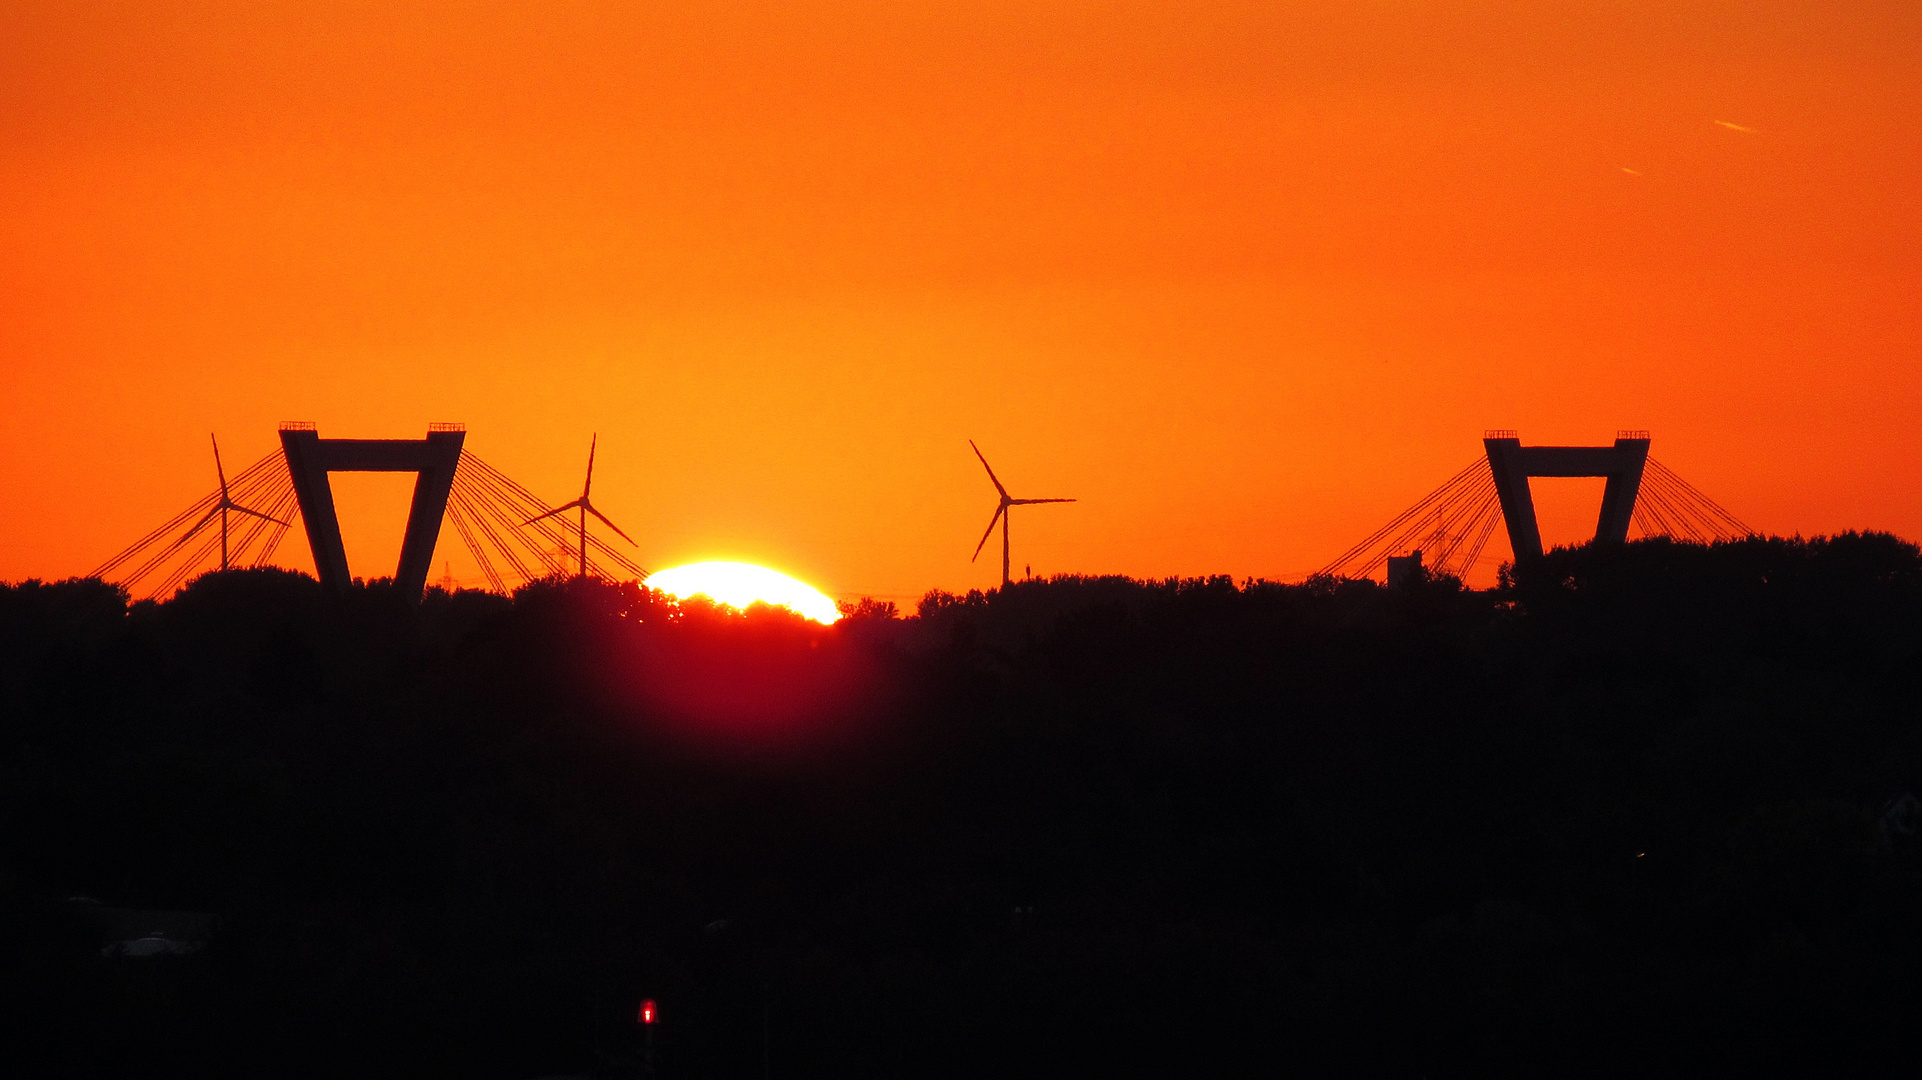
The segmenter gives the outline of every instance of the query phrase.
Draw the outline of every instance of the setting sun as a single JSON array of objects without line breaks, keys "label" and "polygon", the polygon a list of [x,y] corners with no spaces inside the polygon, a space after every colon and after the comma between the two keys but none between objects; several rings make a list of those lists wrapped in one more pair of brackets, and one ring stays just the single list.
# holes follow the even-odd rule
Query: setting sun
[{"label": "setting sun", "polygon": [[834,601],[809,585],[771,569],[752,564],[724,561],[707,561],[653,573],[646,581],[647,586],[678,598],[702,594],[719,603],[742,609],[758,602],[785,607],[809,619],[826,624],[836,622],[840,615]]}]

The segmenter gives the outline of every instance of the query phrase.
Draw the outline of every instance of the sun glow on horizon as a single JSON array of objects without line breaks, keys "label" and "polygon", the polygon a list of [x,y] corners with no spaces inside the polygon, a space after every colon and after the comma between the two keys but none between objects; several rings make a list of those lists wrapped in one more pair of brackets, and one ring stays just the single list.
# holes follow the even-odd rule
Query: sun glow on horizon
[{"label": "sun glow on horizon", "polygon": [[702,594],[718,603],[744,610],[755,602],[785,607],[806,618],[825,624],[835,623],[840,617],[838,607],[832,599],[807,584],[774,570],[753,564],[727,561],[709,561],[684,565],[652,574],[645,581],[646,586],[679,598]]}]

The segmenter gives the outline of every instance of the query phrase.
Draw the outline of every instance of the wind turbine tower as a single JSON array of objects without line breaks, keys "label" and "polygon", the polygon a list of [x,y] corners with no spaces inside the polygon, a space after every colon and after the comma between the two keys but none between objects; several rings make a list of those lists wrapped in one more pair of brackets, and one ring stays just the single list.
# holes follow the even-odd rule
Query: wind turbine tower
[{"label": "wind turbine tower", "polygon": [[579,553],[578,576],[585,578],[588,572],[587,551],[587,518],[590,513],[632,545],[639,547],[636,543],[591,504],[590,497],[593,469],[597,440],[597,432],[590,443],[590,453],[582,495],[578,499],[534,517],[523,523],[523,527],[548,517],[556,516],[570,509],[579,509]]},{"label": "wind turbine tower", "polygon": [[266,514],[240,505],[232,501],[218,449],[217,439],[210,433],[220,491],[218,503],[204,517],[174,543],[175,549],[184,544],[218,516],[220,525],[221,549],[220,571],[224,572],[230,569],[229,512],[242,513],[284,526],[290,525]]},{"label": "wind turbine tower", "polygon": [[1009,528],[1010,508],[1016,505],[1075,502],[1072,498],[1017,499],[1012,497],[998,479],[979,448],[969,439],[970,445],[986,470],[999,495],[999,502],[995,513],[978,545],[971,562],[977,559],[987,540],[992,534],[997,523],[1002,527],[1002,585],[1005,589],[1011,582],[1011,573]]}]

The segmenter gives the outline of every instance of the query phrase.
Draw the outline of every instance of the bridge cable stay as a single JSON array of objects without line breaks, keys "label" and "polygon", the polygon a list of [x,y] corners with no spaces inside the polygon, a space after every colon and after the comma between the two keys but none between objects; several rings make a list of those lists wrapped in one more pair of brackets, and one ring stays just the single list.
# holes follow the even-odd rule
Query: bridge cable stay
[{"label": "bridge cable stay", "polygon": [[447,517],[454,525],[458,534],[486,577],[493,592],[502,593],[506,592],[505,584],[489,558],[485,548],[475,538],[474,531],[478,526],[467,521],[468,514],[458,491],[450,491],[450,498],[447,507]]},{"label": "bridge cable stay", "polygon": [[[217,488],[94,569],[88,576],[116,580],[132,594],[141,590],[144,599],[168,594],[198,572],[217,567],[220,538],[218,522],[209,514],[220,505],[221,492]],[[264,509],[269,515],[286,521],[296,502],[282,452],[277,449],[231,476],[228,492],[242,504]],[[265,522],[246,515],[236,515],[244,519],[229,535],[229,566],[265,566],[289,528],[276,522]],[[152,586],[142,590],[142,584],[151,580]]]},{"label": "bridge cable stay", "polygon": [[[210,510],[218,504],[220,492],[216,490],[201,498],[97,567],[89,576],[103,578],[146,550],[154,543],[164,538]],[[230,486],[237,487],[278,462],[282,455],[279,451],[275,451],[235,474]]]},{"label": "bridge cable stay", "polygon": [[[565,575],[565,560],[556,552],[569,541],[554,531],[554,523],[550,520],[529,522],[532,516],[548,512],[548,505],[475,457],[471,463],[464,462],[463,495],[467,508],[473,514],[483,536],[491,542],[523,581],[545,576]],[[521,555],[540,567],[541,571],[530,570]],[[523,529],[530,527],[538,540],[530,539]],[[518,543],[510,543],[502,537],[513,537]],[[605,576],[598,567],[591,566],[595,573]]]},{"label": "bridge cable stay", "polygon": [[[240,495],[268,508],[264,512],[288,522],[288,525],[246,517],[230,550],[229,565],[252,567],[267,565],[280,539],[289,531],[292,513],[297,512],[297,501],[291,481],[283,478],[280,482],[257,485],[253,492],[242,491]],[[189,560],[182,560],[151,592],[151,597],[169,594],[203,568],[217,569],[218,529],[210,529],[202,545]]]},{"label": "bridge cable stay", "polygon": [[1660,483],[1649,483],[1653,478],[1645,474],[1645,486],[1639,494],[1633,521],[1643,536],[1667,536],[1701,542],[1703,536],[1680,505],[1673,501]]},{"label": "bridge cable stay", "polygon": [[1478,523],[1490,514],[1496,503],[1492,478],[1478,478],[1478,482],[1444,507],[1438,507],[1434,517],[1434,529],[1422,539],[1424,548],[1433,553],[1433,565],[1438,571],[1447,572],[1451,561],[1462,548]]},{"label": "bridge cable stay", "polygon": [[1503,521],[1498,501],[1489,513],[1472,543],[1462,565],[1464,574],[1470,569],[1479,564],[1487,544],[1496,529]]},{"label": "bridge cable stay", "polygon": [[507,592],[507,586],[486,553],[491,548],[523,582],[541,575],[530,572],[520,560],[515,547],[494,530],[494,524],[500,524],[506,535],[513,535],[511,523],[498,513],[491,514],[499,521],[490,521],[490,504],[471,477],[463,477],[457,472],[456,481],[450,493],[449,510],[463,539],[497,592]]},{"label": "bridge cable stay", "polygon": [[1346,551],[1315,576],[1332,575],[1333,571],[1345,566],[1377,545],[1396,530],[1428,509],[1432,504],[1460,486],[1471,483],[1478,471],[1486,471],[1486,460],[1478,458],[1455,476],[1383,526]]},{"label": "bridge cable stay", "polygon": [[[573,569],[579,534],[558,517],[543,517],[521,527],[534,529],[549,543],[541,551],[543,559],[555,572],[568,573]],[[626,554],[624,550],[590,530],[587,539],[590,552],[589,570],[596,575],[611,580],[623,575],[633,579],[646,578],[648,571]],[[551,509],[546,502],[506,475],[476,459],[477,468],[485,469],[498,488],[507,492],[513,502],[532,516],[547,514]],[[608,564],[622,573],[610,573]]]},{"label": "bridge cable stay", "polygon": [[[463,451],[447,504],[446,517],[485,575],[490,589],[503,593],[538,577],[571,574],[576,567],[579,533],[557,518],[527,521],[552,509],[543,500],[472,453]],[[167,596],[201,573],[218,568],[221,541],[218,518],[219,489],[200,498],[95,568],[89,576],[114,581],[143,599]],[[229,497],[278,521],[238,513],[229,522],[228,565],[235,568],[269,566],[301,509],[283,450],[277,449],[229,477]],[[589,530],[589,573],[612,580],[645,578],[648,572],[626,554]]]},{"label": "bridge cable stay", "polygon": [[1478,457],[1453,477],[1320,570],[1313,577],[1366,577],[1385,566],[1388,556],[1423,546],[1433,558],[1427,565],[1433,573],[1463,576],[1475,564],[1501,516],[1496,488],[1485,457]]},{"label": "bridge cable stay", "polygon": [[494,476],[468,461],[464,454],[461,470],[457,474],[454,497],[449,504],[469,527],[463,538],[474,538],[470,550],[482,565],[496,591],[505,592],[511,589],[505,577],[485,554],[490,548],[518,580],[516,585],[542,577],[561,574],[561,563],[546,550],[546,537],[538,533],[535,540],[526,534],[516,516],[517,504]]},{"label": "bridge cable stay", "polygon": [[[270,470],[252,482],[233,485],[234,494],[253,505],[266,507],[266,512],[289,523],[261,522],[249,517],[242,521],[230,546],[229,566],[252,567],[268,564],[272,550],[289,529],[291,513],[298,509],[291,480],[283,473]],[[204,538],[188,557],[177,561],[149,592],[150,597],[169,595],[186,581],[206,570],[219,569],[220,534],[217,528],[209,528]],[[190,534],[175,542],[177,548],[189,539]],[[166,563],[163,557],[155,566]]]},{"label": "bridge cable stay", "polygon": [[[1482,553],[1504,518],[1486,457],[1479,459],[1324,567],[1311,577],[1350,578],[1371,577],[1384,569],[1388,556],[1421,549],[1428,571],[1463,578],[1480,562]],[[1727,541],[1755,534],[1753,529],[1659,461],[1647,458],[1631,519],[1634,526],[1643,537],[1663,536],[1699,543]]]},{"label": "bridge cable stay", "polygon": [[1472,505],[1472,511],[1460,520],[1459,527],[1448,531],[1439,528],[1431,544],[1436,553],[1434,564],[1438,572],[1464,579],[1478,562],[1495,528],[1502,520],[1498,498],[1491,478],[1486,489]]},{"label": "bridge cable stay", "polygon": [[[520,579],[516,585],[544,576],[565,576],[572,573],[580,534],[556,517],[533,520],[553,509],[531,491],[469,451],[463,450],[449,499],[448,512],[459,535],[495,591],[509,592],[508,573]],[[610,580],[646,578],[647,571],[623,552],[590,530],[587,537],[589,574]]]},{"label": "bridge cable stay", "polygon": [[1647,460],[1633,521],[1643,536],[1665,535],[1702,542],[1725,541],[1753,535],[1755,531],[1662,463],[1652,458]]}]

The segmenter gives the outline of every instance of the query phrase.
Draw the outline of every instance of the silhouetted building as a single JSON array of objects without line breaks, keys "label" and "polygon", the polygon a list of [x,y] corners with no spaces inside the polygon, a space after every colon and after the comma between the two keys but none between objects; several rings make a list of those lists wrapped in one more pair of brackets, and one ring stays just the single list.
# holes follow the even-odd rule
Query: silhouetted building
[{"label": "silhouetted building", "polygon": [[1407,556],[1388,556],[1387,561],[1386,581],[1389,587],[1398,587],[1407,582],[1420,579],[1423,572],[1423,554],[1421,549],[1416,549]]}]

